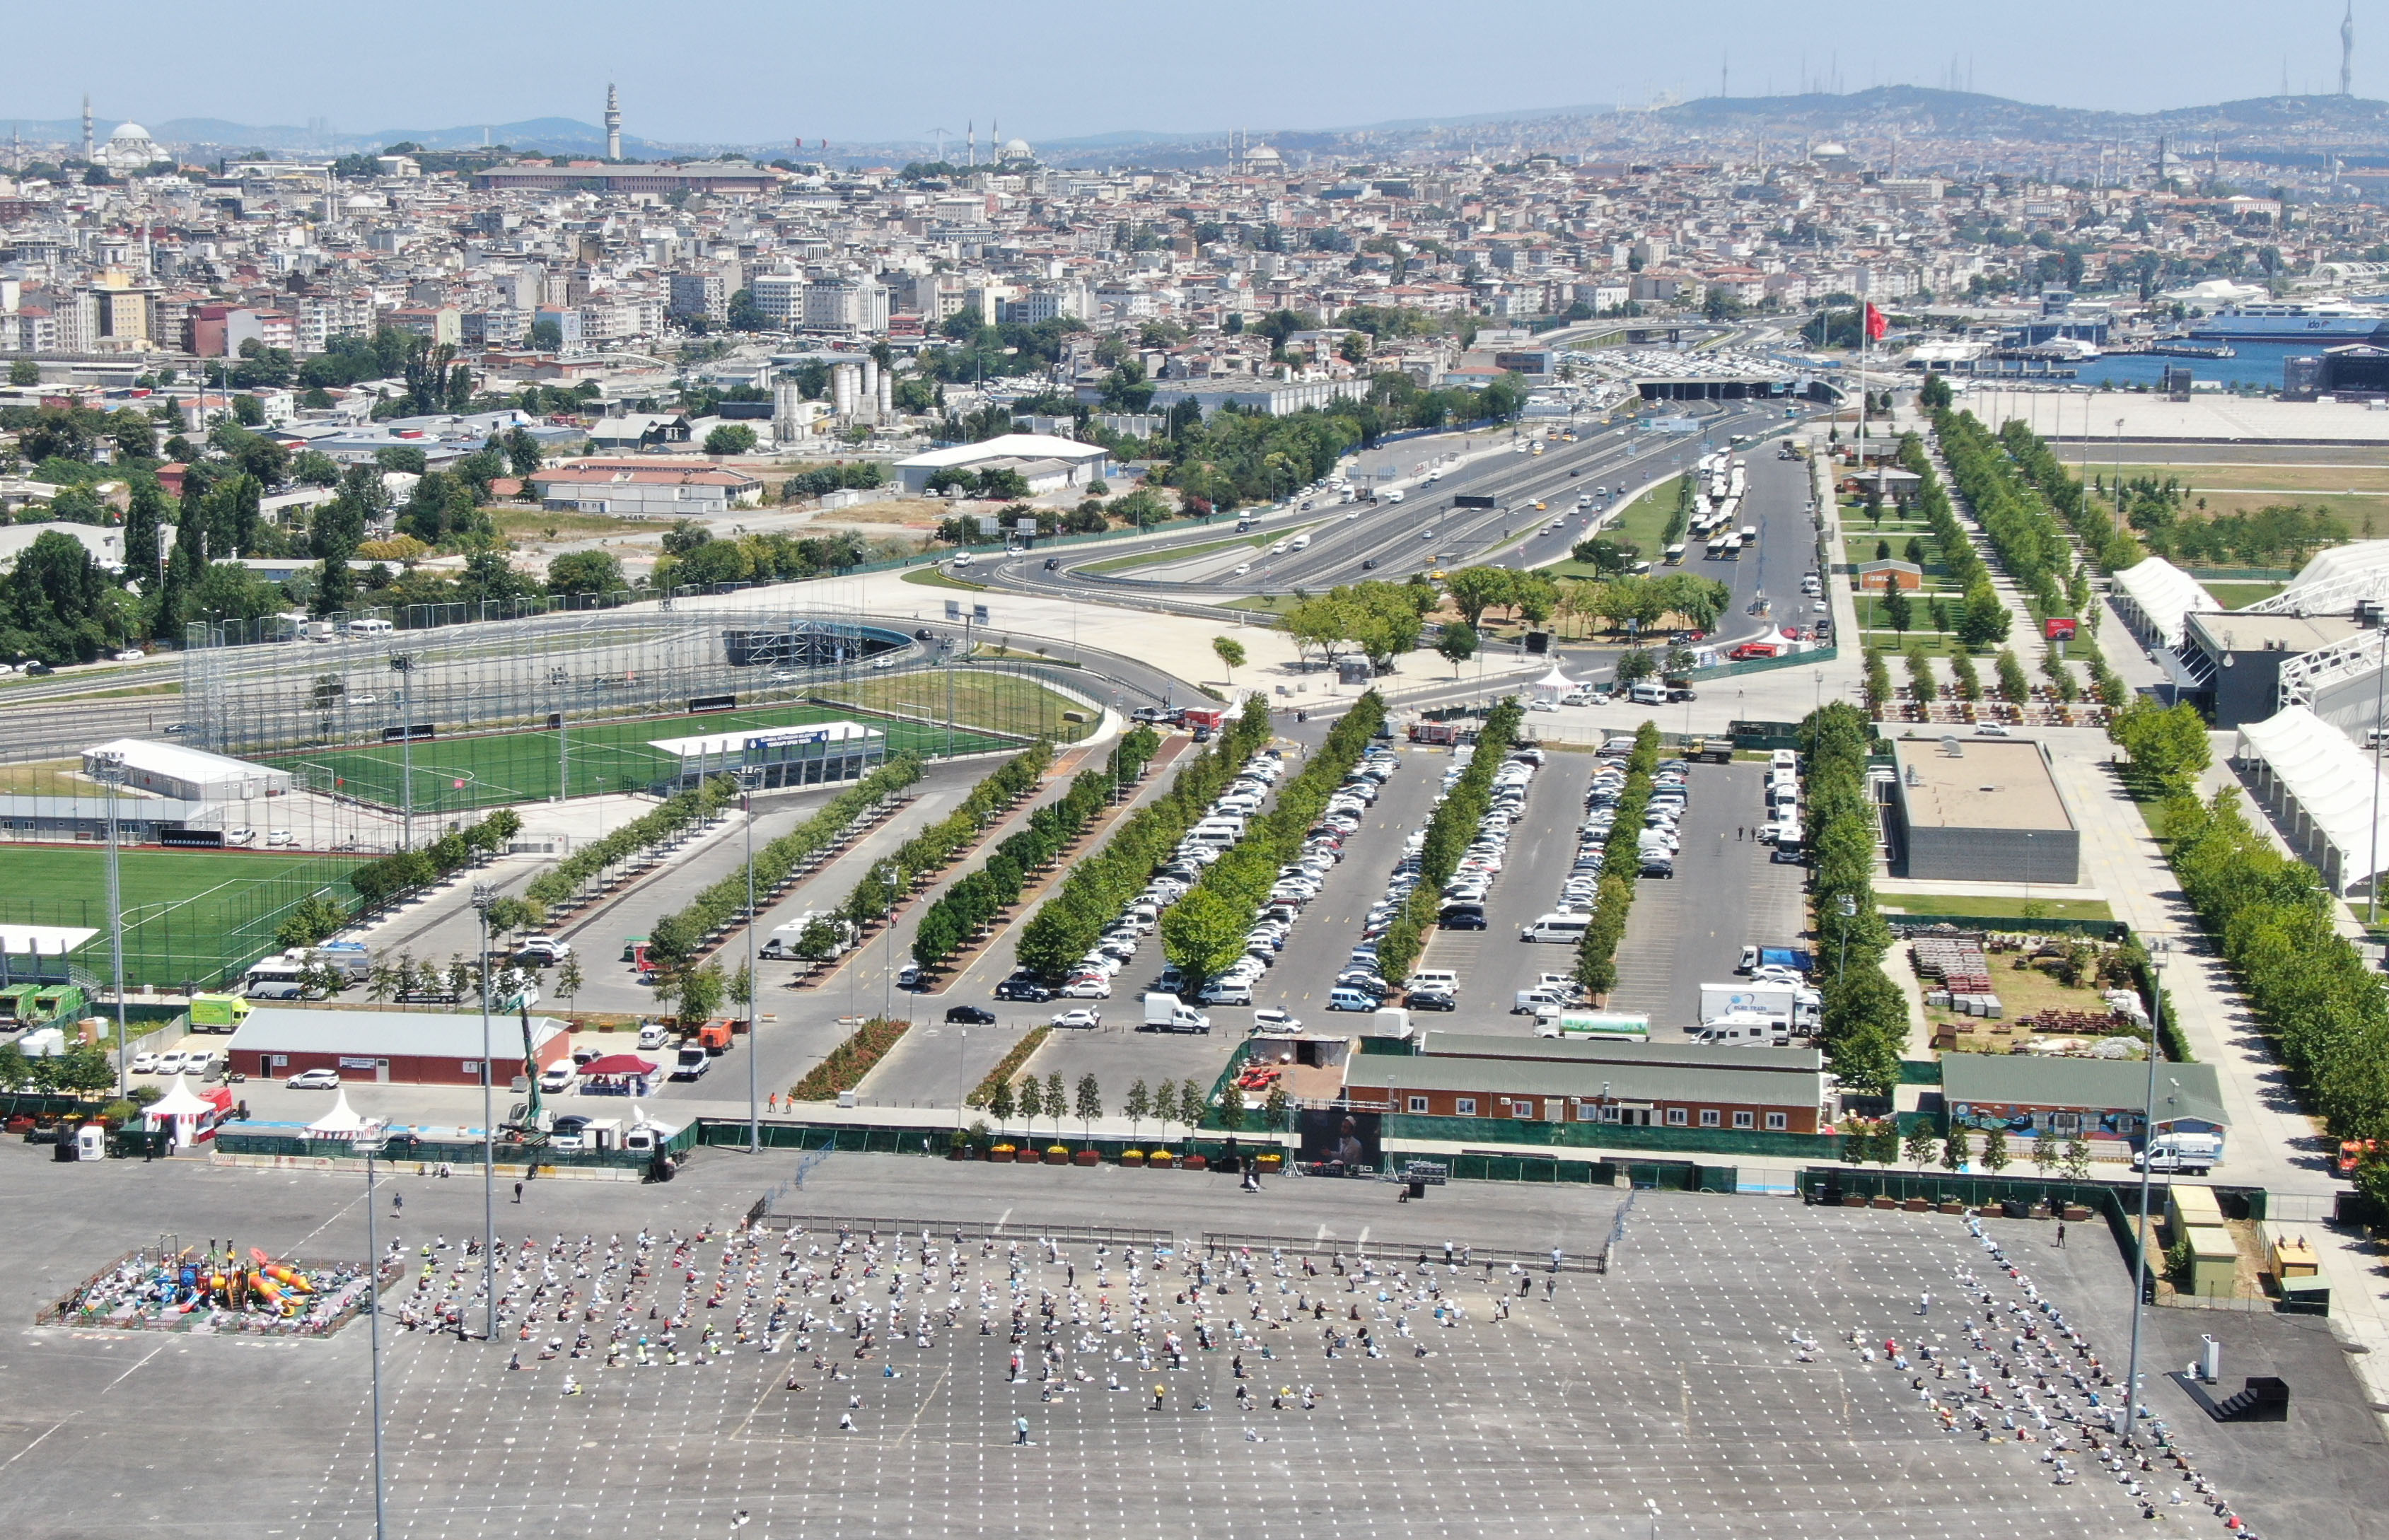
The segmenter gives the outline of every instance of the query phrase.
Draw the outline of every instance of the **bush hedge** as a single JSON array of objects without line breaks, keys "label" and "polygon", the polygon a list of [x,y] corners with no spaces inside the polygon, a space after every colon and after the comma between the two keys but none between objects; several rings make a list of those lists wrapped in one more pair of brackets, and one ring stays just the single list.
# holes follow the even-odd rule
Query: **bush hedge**
[{"label": "bush hedge", "polygon": [[822,1101],[834,1100],[839,1092],[853,1088],[907,1032],[910,1023],[882,1017],[866,1020],[798,1081],[789,1093],[789,1100],[799,1101]]}]

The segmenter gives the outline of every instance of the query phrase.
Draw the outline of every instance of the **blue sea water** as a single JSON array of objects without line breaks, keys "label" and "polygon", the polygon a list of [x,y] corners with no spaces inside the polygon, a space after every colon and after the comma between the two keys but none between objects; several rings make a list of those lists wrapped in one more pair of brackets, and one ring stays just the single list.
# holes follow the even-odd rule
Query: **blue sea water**
[{"label": "blue sea water", "polygon": [[2076,385],[2117,387],[2157,386],[2166,366],[2188,367],[2198,381],[2222,381],[2226,386],[2246,384],[2275,390],[2282,386],[2282,361],[2292,356],[2311,355],[2319,350],[2311,341],[2293,342],[2233,342],[2236,357],[2223,360],[2176,358],[2154,355],[2108,355],[2078,364]]}]

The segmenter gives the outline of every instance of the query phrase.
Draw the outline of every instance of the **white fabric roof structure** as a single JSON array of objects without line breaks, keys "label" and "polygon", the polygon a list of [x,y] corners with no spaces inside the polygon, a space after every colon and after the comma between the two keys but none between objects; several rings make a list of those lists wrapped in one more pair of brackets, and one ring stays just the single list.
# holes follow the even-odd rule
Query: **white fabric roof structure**
[{"label": "white fabric roof structure", "polygon": [[11,956],[61,956],[82,946],[99,934],[97,928],[11,924],[0,928],[0,953]]},{"label": "white fabric roof structure", "polygon": [[2224,607],[2197,581],[2162,557],[2151,557],[2140,563],[2114,573],[2115,598],[2138,615],[2126,614],[2138,630],[2169,649],[2181,646],[2187,616],[2193,611],[2218,612]]},{"label": "white fabric roof structure", "polygon": [[1044,434],[1011,433],[977,442],[926,452],[898,462],[897,468],[919,468],[928,470],[965,467],[994,458],[1054,459],[1072,462],[1104,458],[1108,452],[1101,444],[1092,444]]},{"label": "white fabric roof structure", "polygon": [[2389,540],[2357,542],[2322,551],[2310,559],[2295,579],[2278,593],[2248,606],[2254,612],[2294,615],[2345,614],[2353,610],[2358,600],[2389,600]]},{"label": "white fabric roof structure", "polygon": [[178,1074],[170,1088],[160,1099],[144,1109],[145,1114],[152,1117],[204,1115],[216,1110],[212,1103],[203,1101],[191,1091],[185,1077]]},{"label": "white fabric roof structure", "polygon": [[367,1119],[351,1109],[344,1088],[339,1091],[335,1106],[323,1116],[307,1126],[307,1132],[312,1135],[326,1137],[351,1137],[376,1126],[379,1120]]},{"label": "white fabric roof structure", "polygon": [[1539,693],[1563,694],[1576,689],[1575,683],[1565,675],[1559,666],[1555,664],[1548,675],[1536,681],[1533,688]]},{"label": "white fabric roof structure", "polygon": [[2389,867],[2389,805],[2375,805],[2373,763],[2346,734],[2304,706],[2291,706],[2266,719],[2241,726],[2236,757],[2259,766],[2256,789],[2292,850],[2317,868],[2336,894],[2370,882],[2372,852],[2380,850]]}]

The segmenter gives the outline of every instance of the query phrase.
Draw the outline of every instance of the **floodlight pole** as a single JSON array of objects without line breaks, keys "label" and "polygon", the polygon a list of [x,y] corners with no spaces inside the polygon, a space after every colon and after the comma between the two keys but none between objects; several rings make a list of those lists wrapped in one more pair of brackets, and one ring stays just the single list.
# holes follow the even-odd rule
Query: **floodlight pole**
[{"label": "floodlight pole", "polygon": [[110,926],[112,979],[115,999],[118,1099],[129,1099],[129,1055],[126,1033],[126,1013],[122,940],[122,910],[121,893],[118,790],[127,770],[124,755],[111,752],[93,755],[90,774],[107,786],[108,858],[107,862],[107,904]]},{"label": "floodlight pole", "polygon": [[2384,686],[2389,684],[2389,614],[2375,612],[2374,623],[2381,638],[2380,660],[2376,669],[2375,723],[2372,732],[2373,781],[2371,820],[2370,853],[2368,864],[2368,926],[2377,922],[2379,913],[2378,886],[2380,865],[2380,820],[2383,774],[2383,697]]},{"label": "floodlight pole", "polygon": [[[400,675],[401,732],[402,773],[402,849],[413,849],[413,812],[411,747],[412,741],[411,677],[415,661],[413,655],[402,652],[389,654],[389,667]],[[483,949],[486,955],[486,935]]]},{"label": "floodlight pole", "polygon": [[2147,1058],[2148,1072],[2141,1152],[2138,1228],[2135,1249],[2136,1266],[2126,1393],[2126,1406],[2123,1437],[2128,1446],[2140,1409],[2139,1368],[2144,1296],[2149,1288],[2148,1243],[2153,1152],[2156,1067],[2162,1055],[2161,1037],[2164,998],[2161,974],[2171,946],[2166,938],[2159,935],[2148,943],[2153,988],[2153,1025]]},{"label": "floodlight pole", "polygon": [[494,1163],[493,1063],[491,1020],[490,976],[490,910],[498,897],[493,884],[475,883],[471,891],[471,903],[478,915],[479,930],[479,988],[482,1047],[485,1216],[484,1254],[484,1283],[487,1325],[486,1340],[496,1342],[496,1306],[494,1253]]},{"label": "floodlight pole", "polygon": [[367,1195],[365,1207],[368,1235],[367,1266],[369,1340],[373,1461],[375,1481],[375,1536],[380,1540],[386,1535],[385,1479],[379,1325],[379,1258],[375,1207],[375,1157],[382,1150],[386,1133],[377,1124],[356,1136],[351,1145],[364,1155]]},{"label": "floodlight pole", "polygon": [[752,806],[753,790],[760,772],[758,767],[741,767],[740,781],[745,817],[747,966],[747,1010],[749,1109],[749,1152],[760,1154],[758,1078],[759,1039],[758,1036],[756,931],[758,923],[753,860],[754,811]]}]

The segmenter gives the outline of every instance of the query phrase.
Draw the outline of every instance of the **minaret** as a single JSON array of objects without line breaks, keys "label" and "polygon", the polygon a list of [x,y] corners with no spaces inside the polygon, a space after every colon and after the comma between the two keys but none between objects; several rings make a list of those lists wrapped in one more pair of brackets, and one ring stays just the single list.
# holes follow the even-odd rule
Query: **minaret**
[{"label": "minaret", "polygon": [[621,126],[622,121],[616,86],[609,82],[603,121],[607,138],[606,155],[608,161],[618,162],[622,159],[621,140]]},{"label": "minaret", "polygon": [[967,146],[966,166],[976,167],[976,143],[975,120],[969,120],[966,125],[966,143]]},{"label": "minaret", "polygon": [[94,125],[90,99],[87,94],[83,96],[82,121],[82,150],[83,161],[91,163],[96,159]]},{"label": "minaret", "polygon": [[2344,96],[2352,95],[2352,57],[2354,39],[2352,0],[2348,1],[2340,32],[2342,60],[2340,71],[2340,95]]}]

